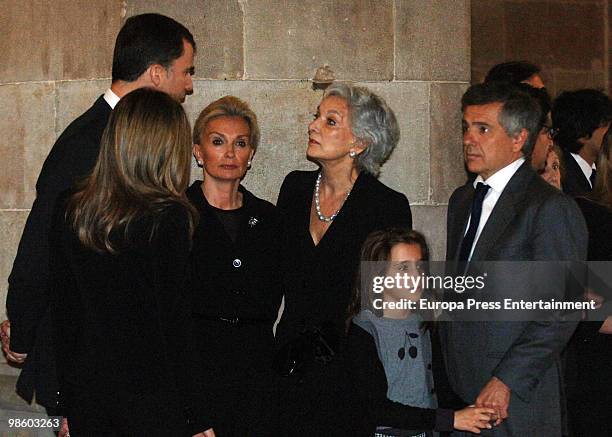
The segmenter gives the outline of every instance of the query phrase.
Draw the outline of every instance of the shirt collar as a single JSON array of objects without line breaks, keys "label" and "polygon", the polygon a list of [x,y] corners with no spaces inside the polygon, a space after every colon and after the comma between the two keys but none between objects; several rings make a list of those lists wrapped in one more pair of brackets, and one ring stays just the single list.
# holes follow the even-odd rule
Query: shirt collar
[{"label": "shirt collar", "polygon": [[574,153],[570,153],[575,160],[579,166],[586,177],[588,179],[590,179],[592,172],[592,170],[596,168],[596,166],[594,162],[593,165],[589,165],[587,161],[578,154]]},{"label": "shirt collar", "polygon": [[108,103],[113,110],[119,101],[121,99],[109,88],[105,92],[103,96],[104,100]]},{"label": "shirt collar", "polygon": [[525,157],[521,157],[514,161],[505,167],[499,170],[489,177],[486,181],[479,175],[476,178],[473,183],[474,188],[476,188],[477,183],[481,182],[486,184],[490,186],[492,190],[501,193],[512,177],[523,163],[525,162]]}]

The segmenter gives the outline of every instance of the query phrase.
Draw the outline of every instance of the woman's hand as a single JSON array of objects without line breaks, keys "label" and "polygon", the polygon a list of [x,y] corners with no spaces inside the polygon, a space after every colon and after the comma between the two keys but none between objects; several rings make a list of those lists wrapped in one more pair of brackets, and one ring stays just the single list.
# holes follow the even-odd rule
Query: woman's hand
[{"label": "woman's hand", "polygon": [[473,405],[457,411],[454,414],[454,428],[458,430],[467,431],[477,434],[480,434],[480,429],[488,429],[492,428],[490,422],[495,414],[495,410],[491,408],[479,407],[474,407]]},{"label": "woman's hand", "polygon": [[211,428],[203,432],[197,434],[192,437],[216,437],[213,428]]},{"label": "woman's hand", "polygon": [[58,433],[58,437],[70,437],[69,430],[69,428],[67,418],[63,417],[61,423],[60,428]]}]

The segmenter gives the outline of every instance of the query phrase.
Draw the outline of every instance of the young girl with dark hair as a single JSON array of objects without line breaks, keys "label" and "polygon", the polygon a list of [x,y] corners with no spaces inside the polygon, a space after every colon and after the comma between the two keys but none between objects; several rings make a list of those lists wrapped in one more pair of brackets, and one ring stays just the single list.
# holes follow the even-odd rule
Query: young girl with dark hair
[{"label": "young girl with dark hair", "polygon": [[[361,264],[349,310],[347,364],[353,384],[355,436],[430,436],[432,431],[449,432],[455,429],[477,433],[484,428],[490,428],[489,420],[494,410],[487,408],[466,407],[464,403],[451,393],[447,383],[432,321],[433,315],[407,309],[403,302],[427,297],[427,291],[417,286],[410,289],[394,287],[375,289],[373,279],[381,274],[386,278],[407,274],[415,277],[426,273],[425,265],[430,256],[425,239],[419,232],[401,229],[372,232],[363,244],[361,252]],[[456,410],[438,407],[443,405],[452,405]]]}]

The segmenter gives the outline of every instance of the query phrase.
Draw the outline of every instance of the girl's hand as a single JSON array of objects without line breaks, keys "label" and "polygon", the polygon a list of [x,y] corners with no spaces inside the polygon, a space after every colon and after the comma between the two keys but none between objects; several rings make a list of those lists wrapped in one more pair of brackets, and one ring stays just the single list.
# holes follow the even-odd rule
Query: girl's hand
[{"label": "girl's hand", "polygon": [[454,428],[458,430],[467,431],[477,434],[480,434],[480,429],[488,429],[492,428],[491,424],[489,423],[495,415],[495,410],[491,408],[480,407],[476,408],[473,405],[457,411],[454,414]]}]

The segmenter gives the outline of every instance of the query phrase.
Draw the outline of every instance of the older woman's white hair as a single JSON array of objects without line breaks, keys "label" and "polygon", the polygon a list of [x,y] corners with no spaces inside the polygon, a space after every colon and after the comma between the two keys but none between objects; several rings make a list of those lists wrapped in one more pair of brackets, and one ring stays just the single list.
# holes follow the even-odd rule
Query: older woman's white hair
[{"label": "older woman's white hair", "polygon": [[326,89],[324,97],[336,96],[345,100],[348,104],[351,118],[351,129],[353,134],[366,148],[357,158],[357,166],[362,170],[374,175],[378,175],[381,166],[388,158],[399,141],[400,135],[400,130],[394,113],[384,100],[366,88],[351,85],[344,83],[334,83]]}]

